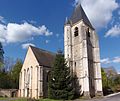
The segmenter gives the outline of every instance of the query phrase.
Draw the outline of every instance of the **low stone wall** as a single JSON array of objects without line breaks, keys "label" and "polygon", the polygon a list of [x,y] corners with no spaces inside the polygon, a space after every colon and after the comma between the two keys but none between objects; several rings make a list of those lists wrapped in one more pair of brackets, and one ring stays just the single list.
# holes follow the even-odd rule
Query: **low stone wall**
[{"label": "low stone wall", "polygon": [[0,89],[0,96],[3,97],[17,97],[18,95],[18,90],[16,89]]}]

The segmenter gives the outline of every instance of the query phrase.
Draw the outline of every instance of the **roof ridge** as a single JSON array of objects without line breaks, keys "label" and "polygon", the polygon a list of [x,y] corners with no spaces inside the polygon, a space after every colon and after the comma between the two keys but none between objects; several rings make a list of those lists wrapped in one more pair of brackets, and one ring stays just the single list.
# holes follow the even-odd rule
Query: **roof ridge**
[{"label": "roof ridge", "polygon": [[51,67],[54,60],[56,54],[52,52],[42,49],[38,48],[34,46],[29,46],[31,49],[39,64],[40,65],[47,67]]},{"label": "roof ridge", "polygon": [[31,48],[35,48],[41,51],[48,53],[55,55],[55,53],[47,50],[43,49],[33,46],[30,45]]},{"label": "roof ridge", "polygon": [[86,24],[93,29],[94,29],[86,14],[84,10],[81,5],[82,4],[78,4],[75,8],[73,12],[71,17],[70,18],[70,19],[72,23],[73,24],[74,24],[83,19],[84,23]]}]

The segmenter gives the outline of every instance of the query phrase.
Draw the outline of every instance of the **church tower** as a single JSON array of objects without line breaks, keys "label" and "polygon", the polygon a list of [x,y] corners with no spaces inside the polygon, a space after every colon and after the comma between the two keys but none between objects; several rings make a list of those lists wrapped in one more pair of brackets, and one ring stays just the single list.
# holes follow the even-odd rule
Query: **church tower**
[{"label": "church tower", "polygon": [[101,70],[100,59],[99,44],[99,40],[94,28],[93,27],[90,22],[85,13],[81,5],[79,3],[75,9],[72,15],[69,19],[67,19],[65,24],[64,27],[64,48],[65,58],[68,63],[69,68],[70,66],[71,72],[71,73],[77,77],[77,80],[78,82],[76,86],[76,92],[81,95],[89,97],[100,96],[102,96],[102,87]]}]

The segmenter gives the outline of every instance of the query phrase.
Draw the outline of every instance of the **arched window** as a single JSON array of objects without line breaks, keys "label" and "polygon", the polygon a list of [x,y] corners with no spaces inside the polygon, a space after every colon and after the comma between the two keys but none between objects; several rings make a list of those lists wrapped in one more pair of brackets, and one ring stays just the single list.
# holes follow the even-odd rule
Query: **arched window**
[{"label": "arched window", "polygon": [[27,72],[27,84],[31,83],[30,82],[30,72],[28,67]]},{"label": "arched window", "polygon": [[79,27],[75,27],[74,34],[75,37],[78,36],[78,31],[79,33],[78,28]]},{"label": "arched window", "polygon": [[75,68],[76,66],[76,61],[75,63]]},{"label": "arched window", "polygon": [[47,84],[48,83],[50,74],[50,70],[47,74],[46,79]]},{"label": "arched window", "polygon": [[26,70],[24,68],[24,85],[26,82]]},{"label": "arched window", "polygon": [[90,36],[90,32],[88,27],[86,33],[89,38]]}]

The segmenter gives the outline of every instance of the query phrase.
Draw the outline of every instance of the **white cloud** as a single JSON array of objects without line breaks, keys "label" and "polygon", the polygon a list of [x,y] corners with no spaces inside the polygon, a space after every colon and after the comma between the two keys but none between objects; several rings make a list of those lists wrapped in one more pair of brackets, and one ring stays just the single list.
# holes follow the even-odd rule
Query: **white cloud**
[{"label": "white cloud", "polygon": [[34,44],[30,43],[24,43],[26,44],[22,44],[22,48],[25,49],[26,49],[30,46],[36,46]]},{"label": "white cloud", "polygon": [[120,63],[120,56],[116,56],[118,57],[112,57],[114,58],[110,60],[110,58],[107,58],[101,59],[101,63],[104,64],[116,63]]},{"label": "white cloud", "polygon": [[6,32],[6,26],[1,24],[0,25],[0,42],[3,42],[1,43],[5,42]]},{"label": "white cloud", "polygon": [[110,23],[112,27],[114,25],[115,21],[115,17],[113,17]]},{"label": "white cloud", "polygon": [[118,14],[120,17],[120,11],[119,9]]},{"label": "white cloud", "polygon": [[45,40],[45,43],[48,44],[49,42],[49,40]]},{"label": "white cloud", "polygon": [[110,29],[109,29],[107,33],[106,32],[105,37],[111,36],[112,37],[119,36],[120,34],[120,25],[115,25]]},{"label": "white cloud", "polygon": [[22,23],[24,24],[10,23],[9,23],[6,25],[0,24],[0,41],[8,43],[9,43],[24,42],[28,40],[33,39],[34,36],[38,36],[43,35],[48,36],[53,34],[53,33],[49,31],[45,25],[39,26],[40,27],[33,26],[33,25],[26,22]]},{"label": "white cloud", "polygon": [[111,62],[109,58],[103,58],[105,59],[101,59],[101,63],[103,64],[107,64],[111,63]]},{"label": "white cloud", "polygon": [[57,39],[59,36],[59,34],[56,34]]},{"label": "white cloud", "polygon": [[120,63],[120,57],[115,57],[113,60],[114,63]]},{"label": "white cloud", "polygon": [[0,16],[0,22],[5,24],[6,22],[4,18],[5,17]]},{"label": "white cloud", "polygon": [[100,28],[105,27],[110,21],[111,20],[113,15],[112,12],[118,8],[118,2],[117,4],[116,0],[75,0],[75,5],[78,5],[76,4],[81,3],[83,7],[83,8],[88,16],[88,17],[93,25],[95,26],[93,27]]},{"label": "white cloud", "polygon": [[118,71],[118,74],[120,74],[120,71]]},{"label": "white cloud", "polygon": [[36,24],[37,22],[33,20],[29,21],[31,24]]}]

